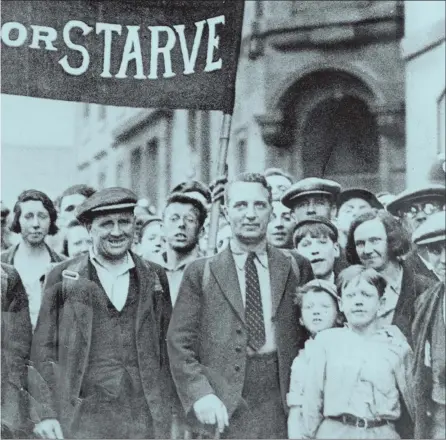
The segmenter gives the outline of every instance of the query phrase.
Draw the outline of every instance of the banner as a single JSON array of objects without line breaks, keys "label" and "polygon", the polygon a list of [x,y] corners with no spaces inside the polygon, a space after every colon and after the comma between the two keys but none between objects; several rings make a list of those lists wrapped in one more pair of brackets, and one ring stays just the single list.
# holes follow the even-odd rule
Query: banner
[{"label": "banner", "polygon": [[151,108],[185,108],[207,110],[220,110],[232,114],[235,89],[235,80],[240,44],[244,2],[240,0],[202,1],[187,0],[79,1],[30,1],[2,0],[1,9],[2,20],[1,35],[1,93],[61,100],[87,102],[108,105]]}]

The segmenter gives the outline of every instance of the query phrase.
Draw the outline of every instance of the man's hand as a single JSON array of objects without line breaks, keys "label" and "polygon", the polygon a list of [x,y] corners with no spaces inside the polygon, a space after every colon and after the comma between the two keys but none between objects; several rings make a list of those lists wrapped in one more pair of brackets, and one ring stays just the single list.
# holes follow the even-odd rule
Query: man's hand
[{"label": "man's hand", "polygon": [[222,433],[225,427],[229,425],[229,419],[226,407],[223,403],[217,396],[213,394],[209,394],[201,398],[194,403],[193,408],[196,416],[199,421],[204,424],[217,424],[220,432]]},{"label": "man's hand", "polygon": [[209,187],[210,187],[212,198],[212,202],[219,200],[223,201],[222,202],[223,204],[224,200],[224,196],[225,188],[228,182],[226,175],[222,175],[210,183]]},{"label": "man's hand", "polygon": [[60,423],[55,419],[46,419],[37,424],[34,429],[34,433],[44,439],[64,439]]}]

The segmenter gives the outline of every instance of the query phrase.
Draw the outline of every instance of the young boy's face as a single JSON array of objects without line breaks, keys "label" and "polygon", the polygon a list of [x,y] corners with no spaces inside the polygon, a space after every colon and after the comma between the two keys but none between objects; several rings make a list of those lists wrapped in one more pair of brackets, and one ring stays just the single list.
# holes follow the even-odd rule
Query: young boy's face
[{"label": "young boy's face", "polygon": [[429,244],[425,246],[427,253],[428,259],[435,272],[440,278],[444,283],[446,276],[446,241],[440,241]]},{"label": "young boy's face", "polygon": [[368,326],[376,319],[382,303],[382,298],[380,298],[377,289],[373,285],[362,279],[353,280],[343,288],[340,305],[341,311],[345,314],[348,324],[354,327],[363,328]]},{"label": "young boy's face", "polygon": [[330,237],[321,235],[317,237],[315,237],[308,234],[300,240],[297,246],[297,250],[301,255],[305,257],[310,261],[314,274],[316,278],[326,278],[332,273],[335,261],[339,256],[339,246],[337,242],[333,242]]},{"label": "young boy's face", "polygon": [[300,323],[313,335],[323,330],[334,327],[338,313],[338,308],[335,300],[329,293],[322,291],[310,291],[303,295],[301,311],[301,316]]}]

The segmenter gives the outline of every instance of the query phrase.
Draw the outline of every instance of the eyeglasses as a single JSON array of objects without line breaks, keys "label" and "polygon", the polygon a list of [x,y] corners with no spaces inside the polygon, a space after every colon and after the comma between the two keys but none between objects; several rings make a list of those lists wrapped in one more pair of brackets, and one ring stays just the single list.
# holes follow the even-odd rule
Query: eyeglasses
[{"label": "eyeglasses", "polygon": [[425,203],[413,204],[408,210],[400,212],[405,216],[409,218],[413,218],[417,216],[420,212],[422,212],[427,215],[430,215],[441,210],[440,206],[438,204],[434,204],[432,203],[429,202]]}]

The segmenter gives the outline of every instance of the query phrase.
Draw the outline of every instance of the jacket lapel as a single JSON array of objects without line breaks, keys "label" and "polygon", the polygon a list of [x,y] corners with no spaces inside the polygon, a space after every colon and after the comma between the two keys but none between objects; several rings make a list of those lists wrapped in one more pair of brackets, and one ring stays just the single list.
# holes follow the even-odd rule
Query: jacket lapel
[{"label": "jacket lapel", "polygon": [[269,266],[271,290],[273,309],[273,317],[274,317],[280,304],[280,303],[285,291],[286,285],[290,270],[291,264],[290,258],[294,257],[288,257],[282,252],[272,246],[268,246],[267,252],[268,254],[268,262]]},{"label": "jacket lapel", "polygon": [[229,246],[210,261],[210,269],[214,276],[221,290],[243,323],[245,323],[245,315],[243,302],[239,284],[236,266],[229,247]]},{"label": "jacket lapel", "polygon": [[80,278],[76,280],[63,277],[63,286],[66,286],[66,291],[67,299],[72,305],[76,319],[78,328],[85,338],[88,343],[91,338],[91,334],[93,314],[92,295],[101,294],[98,291],[99,287],[94,282],[90,280],[89,269],[88,255],[84,255],[80,260],[75,260],[67,266],[67,271],[77,272]]}]

